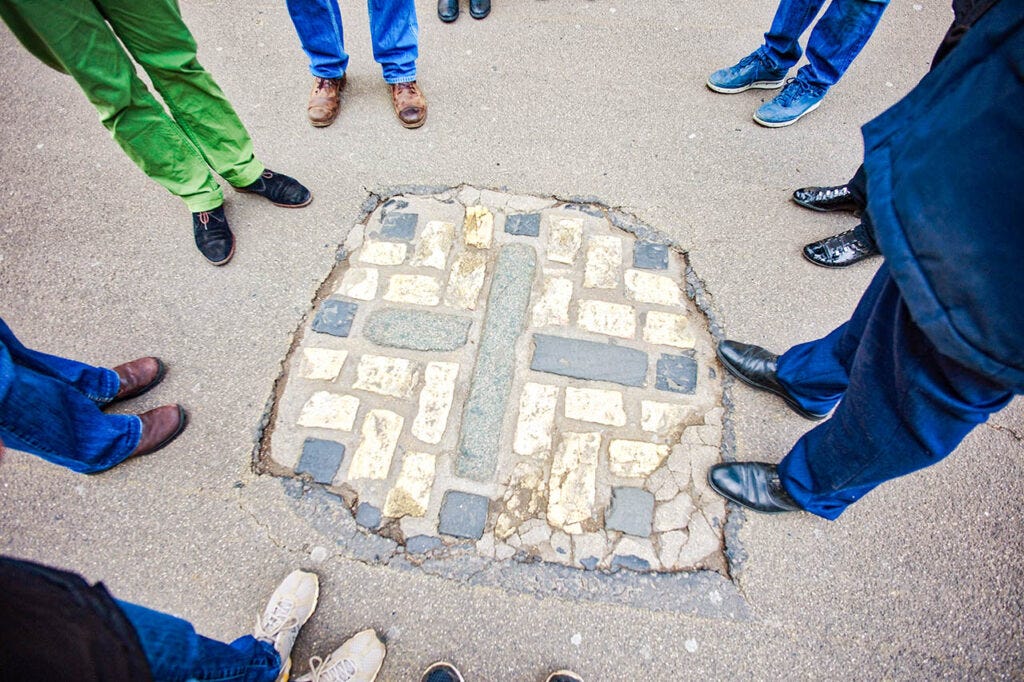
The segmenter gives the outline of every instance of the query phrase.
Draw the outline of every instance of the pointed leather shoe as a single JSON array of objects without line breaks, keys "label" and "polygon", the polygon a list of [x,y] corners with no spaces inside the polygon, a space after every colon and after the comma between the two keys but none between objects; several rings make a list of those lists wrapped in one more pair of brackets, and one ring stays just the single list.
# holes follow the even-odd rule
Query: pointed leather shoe
[{"label": "pointed leather shoe", "polygon": [[439,19],[446,23],[450,23],[456,21],[459,15],[459,4],[458,0],[438,0],[437,10]]},{"label": "pointed leather shoe", "polygon": [[822,212],[844,211],[855,212],[860,212],[864,208],[854,198],[847,185],[826,187],[807,187],[798,189],[793,192],[793,201],[799,205],[812,210]]},{"label": "pointed leather shoe", "polygon": [[180,405],[165,405],[138,415],[142,423],[142,432],[140,440],[136,448],[128,457],[136,457],[150,454],[164,447],[174,440],[186,427],[188,420],[187,411]]},{"label": "pointed leather shoe", "polygon": [[795,502],[782,485],[779,478],[776,465],[762,462],[738,462],[714,465],[709,469],[707,478],[710,486],[721,495],[729,500],[747,508],[763,513],[772,513],[802,511],[801,507]]},{"label": "pointed leather shoe", "polygon": [[214,265],[221,266],[227,264],[233,256],[235,249],[235,242],[224,212],[223,205],[212,210],[192,213],[195,244],[205,258]]},{"label": "pointed leather shoe", "polygon": [[470,0],[469,6],[470,10],[470,15],[475,19],[483,19],[491,12],[491,0]]},{"label": "pointed leather shoe", "polygon": [[858,227],[803,246],[802,252],[805,259],[816,265],[827,268],[846,268],[881,253],[871,238],[867,234],[862,224]]},{"label": "pointed leather shoe", "polygon": [[307,206],[312,200],[312,193],[294,178],[265,169],[260,178],[250,185],[235,189],[239,192],[246,193],[255,193],[271,201],[274,205],[289,208],[297,208]]},{"label": "pointed leather shoe", "polygon": [[716,354],[727,370],[748,385],[774,394],[783,399],[789,407],[806,419],[815,420],[824,419],[827,415],[807,411],[788,393],[777,378],[777,364],[778,356],[761,347],[724,339],[718,346]]},{"label": "pointed leather shoe", "polygon": [[120,383],[118,392],[107,404],[113,403],[133,398],[142,395],[160,383],[166,374],[166,367],[160,359],[155,357],[145,357],[114,367],[113,371],[118,375]]}]

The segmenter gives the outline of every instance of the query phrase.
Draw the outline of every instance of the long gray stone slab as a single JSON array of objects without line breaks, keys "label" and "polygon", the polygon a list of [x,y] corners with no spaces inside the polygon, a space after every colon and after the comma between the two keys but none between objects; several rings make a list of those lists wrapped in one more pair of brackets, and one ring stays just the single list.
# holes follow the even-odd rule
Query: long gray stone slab
[{"label": "long gray stone slab", "polygon": [[541,334],[533,334],[535,349],[530,369],[586,380],[606,381],[628,386],[645,387],[648,362],[647,354],[639,350],[608,344]]},{"label": "long gray stone slab", "polygon": [[495,473],[498,461],[502,426],[515,368],[515,355],[512,348],[524,328],[536,264],[536,253],[532,247],[521,244],[509,244],[500,249],[491,283],[486,314],[470,391],[463,418],[462,437],[458,450],[455,469],[458,476],[480,481],[487,480]]},{"label": "long gray stone slab", "polygon": [[425,311],[392,309],[380,309],[369,315],[363,336],[378,345],[421,351],[452,351],[467,344],[468,334],[473,320],[468,318]]}]

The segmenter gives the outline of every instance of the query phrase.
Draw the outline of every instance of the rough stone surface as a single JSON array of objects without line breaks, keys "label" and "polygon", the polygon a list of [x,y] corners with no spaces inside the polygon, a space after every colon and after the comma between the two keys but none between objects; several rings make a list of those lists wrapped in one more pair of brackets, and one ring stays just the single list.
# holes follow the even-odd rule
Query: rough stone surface
[{"label": "rough stone surface", "polygon": [[646,315],[643,333],[644,340],[652,344],[673,346],[684,349],[692,349],[697,344],[696,333],[690,329],[689,322],[685,316],[657,311],[649,311]]},{"label": "rough stone surface", "polygon": [[510,234],[515,235],[522,235],[535,237],[539,235],[540,227],[540,214],[535,213],[531,214],[513,214],[506,217],[505,226],[505,231]]},{"label": "rough stone surface", "polygon": [[417,366],[410,360],[403,358],[366,354],[360,358],[357,368],[357,378],[353,384],[353,388],[399,398],[407,398],[411,396],[412,390],[418,379]]},{"label": "rough stone surface", "polygon": [[586,258],[583,287],[593,288],[615,289],[619,286],[622,261],[622,241],[619,237],[607,236],[593,236],[587,241]]},{"label": "rough stone surface", "polygon": [[634,309],[629,305],[610,303],[598,300],[580,300],[579,305],[579,311],[577,321],[578,326],[582,329],[600,334],[630,339],[634,337],[636,332],[636,315]]},{"label": "rough stone surface", "polygon": [[565,414],[566,418],[614,426],[622,426],[627,422],[623,404],[622,392],[597,389],[566,387],[565,392]]},{"label": "rough stone surface", "polygon": [[444,301],[447,306],[469,310],[476,310],[477,300],[485,280],[487,258],[485,254],[472,251],[464,251],[457,258],[450,272],[448,288],[446,292]]},{"label": "rough stone surface", "polygon": [[451,223],[442,221],[429,221],[425,227],[410,263],[414,266],[428,267],[440,270],[444,270],[454,238],[454,227]]},{"label": "rough stone surface", "polygon": [[572,300],[573,284],[570,279],[562,277],[545,277],[542,292],[532,311],[532,324],[537,327],[550,326],[565,327],[569,322],[569,306]]},{"label": "rough stone surface", "polygon": [[340,295],[359,300],[373,300],[377,294],[379,282],[379,271],[374,268],[352,268],[344,274],[339,291]]},{"label": "rough stone surface", "polygon": [[637,242],[634,244],[633,259],[633,264],[634,268],[654,270],[664,270],[668,268],[669,258],[669,248],[665,245],[646,242]]},{"label": "rough stone surface", "polygon": [[552,525],[570,532],[568,526],[590,519],[593,515],[595,498],[596,475],[601,437],[600,433],[578,433],[568,432],[563,434],[563,439],[556,453],[549,482],[547,518]]},{"label": "rough stone surface", "polygon": [[336,379],[341,370],[348,355],[348,351],[313,347],[302,349],[302,357],[299,370],[300,377],[308,379],[331,381]]},{"label": "rough stone surface", "polygon": [[547,255],[549,260],[566,264],[572,265],[582,245],[583,224],[578,220],[552,216],[550,222],[550,234]]},{"label": "rough stone surface", "polygon": [[669,454],[669,447],[643,441],[617,439],[610,442],[609,449],[609,471],[616,476],[632,478],[640,478],[648,476],[658,469]]},{"label": "rough stone surface", "polygon": [[399,242],[372,241],[367,240],[360,249],[359,262],[385,266],[399,265],[404,262],[408,249],[408,244]]},{"label": "rough stone surface", "polygon": [[417,535],[407,539],[406,544],[406,551],[412,554],[425,554],[443,546],[443,542],[440,538],[426,535]]},{"label": "rough stone surface", "polygon": [[402,425],[404,420],[401,416],[387,410],[375,409],[368,412],[362,426],[360,442],[353,457],[348,474],[348,479],[385,479],[388,475]]},{"label": "rough stone surface", "polygon": [[378,528],[382,519],[381,511],[372,505],[364,502],[357,507],[355,518],[356,523],[362,527],[374,530]]},{"label": "rough stone surface", "polygon": [[381,226],[380,233],[381,237],[406,241],[411,241],[414,237],[419,215],[412,213],[399,213],[391,212],[384,216]]},{"label": "rough stone surface", "polygon": [[426,512],[435,475],[436,465],[436,456],[430,453],[416,452],[407,452],[403,458],[401,470],[395,485],[388,493],[383,512],[385,516],[396,518],[407,516],[423,516]]},{"label": "rough stone surface", "polygon": [[393,302],[404,303],[426,306],[436,306],[440,301],[440,293],[441,285],[439,280],[434,277],[427,275],[396,274],[391,276],[388,281],[387,289],[384,295],[384,300]]},{"label": "rough stone surface", "polygon": [[313,331],[340,337],[348,337],[358,306],[350,302],[333,299],[329,299],[321,303],[312,325]]},{"label": "rough stone surface", "polygon": [[465,317],[418,310],[383,309],[370,312],[363,335],[377,345],[421,351],[450,351],[464,346],[467,342],[472,319]]},{"label": "rough stone surface", "polygon": [[697,383],[697,364],[694,358],[687,356],[682,356],[663,354],[657,363],[656,386],[659,390],[680,393],[691,394],[695,392]]},{"label": "rough stone surface", "polygon": [[519,415],[513,448],[516,453],[522,455],[534,455],[550,451],[552,444],[552,432],[558,396],[558,387],[535,383],[526,383],[520,396]]},{"label": "rough stone surface", "polygon": [[478,539],[482,536],[486,522],[489,500],[484,496],[451,490],[447,492],[442,503],[440,514],[439,532],[445,535],[470,539]]},{"label": "rough stone surface", "polygon": [[358,398],[348,395],[335,394],[327,391],[318,391],[312,395],[304,405],[298,417],[298,424],[302,426],[350,431],[353,425],[360,402]]},{"label": "rough stone surface", "polygon": [[311,438],[307,438],[303,445],[302,453],[298,464],[295,470],[297,474],[309,474],[317,483],[330,484],[336,475],[345,454],[345,445],[338,442]]},{"label": "rough stone surface", "polygon": [[487,249],[491,247],[493,235],[494,216],[485,206],[473,206],[467,208],[464,229],[464,238],[466,245],[482,249]]},{"label": "rough stone surface", "polygon": [[679,284],[669,277],[634,269],[626,270],[625,281],[628,298],[639,302],[656,304],[664,306],[680,307],[682,298]]},{"label": "rough stone surface", "polygon": [[612,382],[628,386],[645,386],[647,373],[647,354],[638,350],[615,345],[566,338],[541,334],[533,334],[535,348],[531,365],[533,370],[581,379]]},{"label": "rough stone surface", "polygon": [[411,429],[412,435],[426,443],[436,444],[440,442],[446,428],[452,403],[459,367],[456,363],[432,362],[427,365],[425,373],[425,384],[419,396],[419,408]]},{"label": "rough stone surface", "polygon": [[612,489],[612,499],[605,521],[605,528],[641,537],[647,537],[651,535],[654,506],[654,498],[652,494],[640,488],[628,487],[617,487]]}]

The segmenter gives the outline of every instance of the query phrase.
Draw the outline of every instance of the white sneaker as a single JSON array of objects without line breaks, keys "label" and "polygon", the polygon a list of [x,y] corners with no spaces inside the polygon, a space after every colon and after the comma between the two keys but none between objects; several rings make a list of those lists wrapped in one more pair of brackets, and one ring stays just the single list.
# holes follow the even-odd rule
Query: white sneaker
[{"label": "white sneaker", "polygon": [[297,570],[289,574],[273,593],[262,615],[257,618],[254,634],[256,639],[270,643],[280,655],[282,667],[278,680],[287,680],[291,665],[290,653],[301,628],[311,616],[317,605],[319,586],[318,575],[311,573]]},{"label": "white sneaker", "polygon": [[315,656],[310,659],[311,672],[297,679],[294,682],[374,682],[386,655],[386,648],[373,629],[367,629],[355,634],[325,660]]}]

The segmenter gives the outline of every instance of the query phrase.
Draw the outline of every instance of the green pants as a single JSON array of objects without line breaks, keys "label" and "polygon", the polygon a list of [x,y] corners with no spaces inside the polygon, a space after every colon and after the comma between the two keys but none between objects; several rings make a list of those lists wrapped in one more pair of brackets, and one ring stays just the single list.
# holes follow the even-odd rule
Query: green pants
[{"label": "green pants", "polygon": [[[0,15],[22,44],[48,66],[72,76],[99,112],[100,119],[129,157],[150,177],[184,200],[191,212],[211,210],[223,204],[223,192],[211,172],[211,168],[233,186],[242,187],[256,181],[265,168],[255,159],[249,135],[218,85],[197,61],[195,40],[182,20],[177,0],[0,0]],[[147,73],[170,111],[170,117],[136,74],[135,66],[118,39]]]}]

